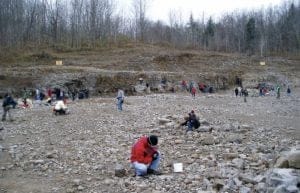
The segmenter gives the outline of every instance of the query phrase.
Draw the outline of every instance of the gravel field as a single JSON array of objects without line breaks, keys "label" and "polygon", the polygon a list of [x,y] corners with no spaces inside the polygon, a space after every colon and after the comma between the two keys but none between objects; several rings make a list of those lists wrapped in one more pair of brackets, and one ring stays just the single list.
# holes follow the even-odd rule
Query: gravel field
[{"label": "gravel field", "polygon": [[[284,184],[287,177],[275,185],[271,179],[277,158],[292,150],[300,150],[300,90],[292,90],[292,96],[288,97],[284,92],[279,100],[275,96],[257,97],[248,97],[246,103],[242,97],[235,97],[233,92],[227,92],[212,94],[196,94],[195,100],[187,93],[168,93],[126,97],[122,112],[117,111],[115,98],[91,98],[67,103],[71,114],[60,116],[52,115],[52,107],[43,105],[36,105],[31,109],[16,109],[12,110],[14,121],[0,122],[0,189],[0,193],[59,193],[84,192],[88,193],[105,192],[145,192],[149,193],[178,192],[212,193],[217,192],[271,192],[277,188],[279,183]],[[131,146],[141,135],[155,134],[159,136],[159,149],[162,156],[160,170],[164,174],[159,176],[151,176],[147,178],[133,177],[133,171],[130,167],[129,159]],[[178,125],[192,109],[200,117],[201,127],[195,131],[186,133],[185,128]],[[299,168],[282,169],[300,180]],[[183,163],[183,173],[173,173],[173,163]],[[296,185],[290,184],[286,186],[299,192],[299,181]],[[117,171],[120,167],[126,170],[126,174],[118,177]]]}]

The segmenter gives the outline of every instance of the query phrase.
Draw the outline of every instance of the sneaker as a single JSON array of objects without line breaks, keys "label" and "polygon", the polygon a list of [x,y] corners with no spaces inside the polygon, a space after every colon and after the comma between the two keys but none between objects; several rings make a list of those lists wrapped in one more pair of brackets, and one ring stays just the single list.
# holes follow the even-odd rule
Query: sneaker
[{"label": "sneaker", "polygon": [[151,169],[148,168],[147,173],[147,174],[158,175],[162,175],[162,173],[158,171]]}]

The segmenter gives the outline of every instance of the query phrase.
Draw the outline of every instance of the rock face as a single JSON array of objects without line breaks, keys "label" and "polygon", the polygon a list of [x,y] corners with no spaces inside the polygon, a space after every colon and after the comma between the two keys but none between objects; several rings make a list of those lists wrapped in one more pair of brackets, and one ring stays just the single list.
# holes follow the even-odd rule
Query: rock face
[{"label": "rock face", "polygon": [[[159,71],[152,72],[132,71],[117,71],[105,70],[97,68],[67,67],[55,67],[35,66],[35,73],[32,72],[32,68],[9,69],[2,70],[0,65],[0,76],[5,80],[5,84],[0,81],[0,96],[3,96],[7,92],[12,92],[16,96],[22,96],[22,91],[25,86],[33,94],[36,88],[46,89],[49,88],[60,88],[67,92],[74,90],[80,91],[78,90],[88,89],[91,96],[110,96],[116,93],[118,88],[121,88],[126,91],[127,95],[132,95],[151,92],[160,93],[171,92],[181,90],[180,81],[184,78],[182,73],[176,73],[172,72],[168,73],[164,73]],[[233,75],[229,74],[226,78],[222,73],[219,76],[206,78],[206,82],[211,82],[211,86],[216,86],[215,83],[219,77],[224,77],[224,84],[229,85],[228,80],[234,79]],[[204,81],[202,77],[195,73],[193,76],[194,81],[199,82]],[[141,76],[145,78],[145,82],[142,84],[138,81]],[[165,79],[166,83],[162,83],[163,79]],[[146,83],[150,85],[147,89]]]},{"label": "rock face", "polygon": [[[158,94],[126,97],[126,101],[121,112],[117,111],[115,98],[106,98],[96,97],[82,100],[68,101],[67,105],[70,111],[69,115],[55,116],[51,112],[52,107],[34,103],[32,109],[13,109],[12,114],[15,121],[11,122],[1,122],[0,128],[0,192],[53,192],[57,193],[74,192],[165,192],[184,193],[235,192],[252,193],[281,192],[292,193],[299,192],[299,171],[297,147],[300,139],[298,133],[299,106],[298,91],[294,91],[296,95],[289,97],[283,96],[279,99],[272,97],[249,97],[245,104],[242,97],[235,97],[232,93],[212,94],[198,94],[194,100],[188,93]],[[140,136],[154,134],[159,137],[158,147],[161,157],[160,171],[164,174],[159,176],[151,175],[147,178],[133,177],[134,172],[130,165],[130,153],[132,145]],[[185,116],[193,109],[202,122],[198,130],[187,132],[185,126],[180,126]],[[278,157],[283,157],[289,168],[276,168],[276,161]],[[173,163],[183,163],[183,172],[173,173]],[[291,154],[285,152],[296,152]]]}]

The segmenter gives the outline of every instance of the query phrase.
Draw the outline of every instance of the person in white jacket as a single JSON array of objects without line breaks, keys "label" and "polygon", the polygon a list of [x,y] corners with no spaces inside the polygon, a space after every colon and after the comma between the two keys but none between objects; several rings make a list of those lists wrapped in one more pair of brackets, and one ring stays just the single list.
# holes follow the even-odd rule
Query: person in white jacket
[{"label": "person in white jacket", "polygon": [[53,110],[55,115],[59,114],[60,115],[67,114],[67,109],[68,109],[66,105],[63,100],[58,100],[60,101],[57,101]]}]

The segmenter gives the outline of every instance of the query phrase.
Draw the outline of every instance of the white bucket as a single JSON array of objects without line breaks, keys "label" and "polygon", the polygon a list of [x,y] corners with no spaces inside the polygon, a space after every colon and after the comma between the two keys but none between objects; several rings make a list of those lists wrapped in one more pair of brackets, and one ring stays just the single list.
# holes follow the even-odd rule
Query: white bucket
[{"label": "white bucket", "polygon": [[174,172],[183,172],[183,164],[181,163],[174,163],[173,166],[174,168]]}]

